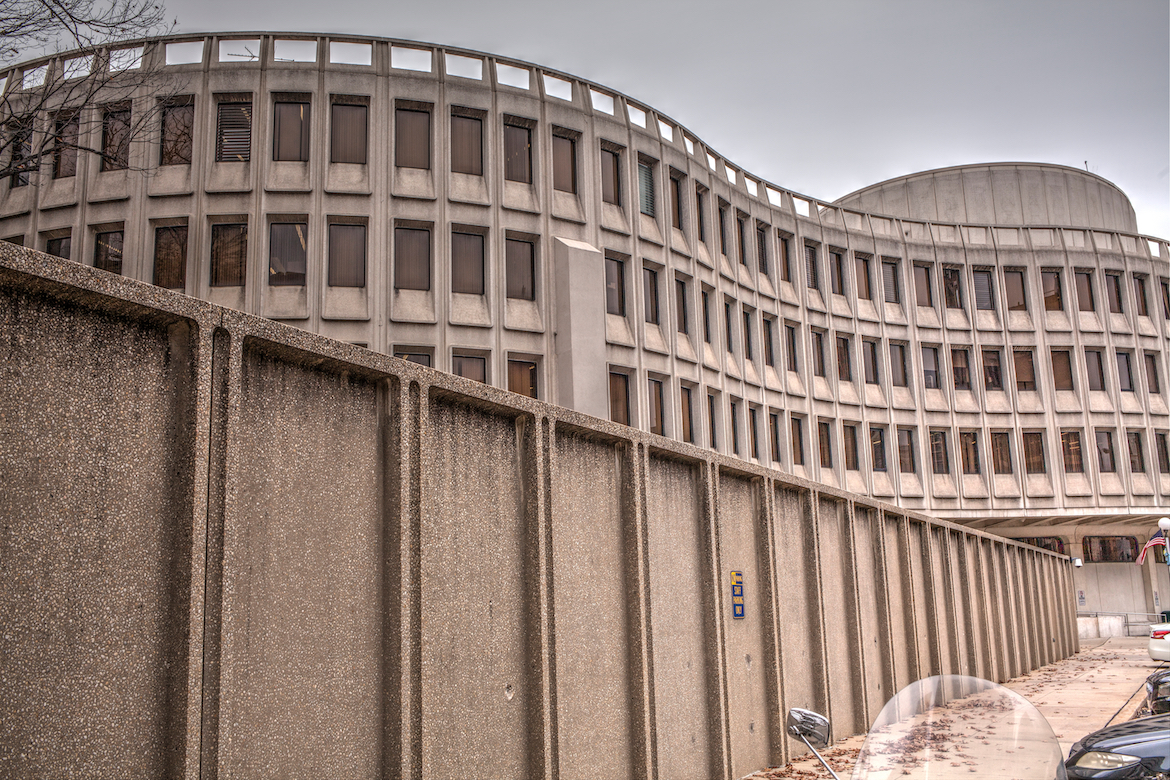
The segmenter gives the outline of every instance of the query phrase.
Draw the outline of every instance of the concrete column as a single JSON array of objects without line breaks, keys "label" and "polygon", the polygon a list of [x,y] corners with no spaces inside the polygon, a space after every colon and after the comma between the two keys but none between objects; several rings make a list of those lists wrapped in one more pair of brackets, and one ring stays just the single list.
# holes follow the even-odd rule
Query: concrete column
[{"label": "concrete column", "polygon": [[556,292],[555,354],[556,404],[604,419],[609,419],[608,384],[605,333],[605,281],[604,258],[600,250],[584,242],[559,237],[552,239],[554,280]]}]

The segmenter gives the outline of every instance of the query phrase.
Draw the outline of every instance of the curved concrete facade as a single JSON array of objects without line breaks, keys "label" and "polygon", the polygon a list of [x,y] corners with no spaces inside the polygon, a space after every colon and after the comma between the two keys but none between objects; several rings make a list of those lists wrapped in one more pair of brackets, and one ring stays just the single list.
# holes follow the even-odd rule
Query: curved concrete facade
[{"label": "curved concrete facade", "polygon": [[[1037,524],[1145,524],[1170,504],[1170,478],[1161,448],[1170,434],[1168,347],[1170,343],[1170,251],[1165,240],[1136,234],[1126,196],[1098,177],[1055,166],[1007,164],[929,172],[936,212],[908,197],[905,218],[883,198],[874,213],[793,193],[737,168],[672,119],[611,90],[562,73],[483,53],[356,36],[233,33],[146,41],[142,60],[174,75],[177,92],[190,96],[189,163],[160,165],[161,128],[130,146],[127,170],[100,171],[97,156],[82,157],[73,176],[54,178],[50,160],[24,187],[0,182],[0,235],[43,250],[67,248],[75,262],[108,264],[109,234],[120,235],[122,274],[159,282],[155,257],[180,227],[186,263],[171,284],[192,295],[380,352],[405,355],[506,388],[534,390],[540,399],[705,446],[796,475],[946,518],[999,530]],[[938,205],[951,180],[982,195],[965,199],[964,221]],[[14,100],[24,74],[45,63],[34,62],[11,71],[6,86]],[[1067,353],[1067,381],[1054,374],[1051,352]],[[281,257],[291,239],[303,246],[303,260]],[[132,111],[150,111],[156,97],[141,93]],[[1004,207],[1000,186],[1018,194],[1013,208]],[[1042,188],[1046,212],[1033,210],[1035,187]],[[909,193],[920,179],[909,176],[897,186]],[[339,131],[361,125],[365,141]],[[845,201],[869,203],[868,189]]]},{"label": "curved concrete facade", "polygon": [[1084,227],[1131,233],[1138,232],[1135,212],[1126,194],[1110,182],[1094,174],[1060,165],[1031,163],[993,163],[959,166],[916,173],[874,184],[838,199],[834,204],[843,208],[857,209],[906,219],[996,225]]}]

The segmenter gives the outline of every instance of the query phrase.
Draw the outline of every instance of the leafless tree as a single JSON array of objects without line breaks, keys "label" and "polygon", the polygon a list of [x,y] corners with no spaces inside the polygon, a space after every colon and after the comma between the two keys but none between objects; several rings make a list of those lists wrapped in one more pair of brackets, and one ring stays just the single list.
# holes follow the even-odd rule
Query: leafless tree
[{"label": "leafless tree", "polygon": [[165,57],[155,56],[147,39],[170,31],[162,5],[152,0],[0,0],[0,70],[21,58],[30,58],[7,72],[0,102],[0,179],[7,177],[12,186],[31,184],[38,175],[71,176],[83,155],[97,155],[104,170],[131,168],[131,142],[146,136],[158,123],[160,114],[173,99],[179,85],[161,72]]}]

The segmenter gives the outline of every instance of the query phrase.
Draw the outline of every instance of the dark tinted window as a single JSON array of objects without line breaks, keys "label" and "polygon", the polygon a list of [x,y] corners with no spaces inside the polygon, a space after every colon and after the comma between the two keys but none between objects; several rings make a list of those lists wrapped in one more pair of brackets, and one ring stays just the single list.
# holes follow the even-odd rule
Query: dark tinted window
[{"label": "dark tinted window", "polygon": [[601,158],[602,197],[604,202],[621,206],[620,167],[620,158],[617,152],[606,149],[601,149]]},{"label": "dark tinted window", "polygon": [[430,259],[431,245],[430,230],[417,228],[395,227],[395,259],[394,263],[395,281],[395,289],[431,290],[431,266]]},{"label": "dark tinted window", "polygon": [[1074,389],[1071,364],[1071,356],[1069,350],[1052,350],[1051,359],[1054,386],[1054,390],[1065,391],[1070,391]]},{"label": "dark tinted window", "polygon": [[129,161],[131,112],[129,106],[107,107],[103,113],[102,136],[102,157],[100,169],[106,171],[124,169],[128,167]]},{"label": "dark tinted window", "polygon": [[[54,123],[53,178],[59,178],[71,177],[76,175],[78,152],[79,120],[76,114],[71,114],[56,118]],[[165,143],[165,113],[164,115],[164,145]]]},{"label": "dark tinted window", "polygon": [[507,297],[514,299],[535,300],[535,246],[532,242],[514,239],[506,239],[506,275]]},{"label": "dark tinted window", "polygon": [[534,398],[538,398],[537,375],[537,364],[531,361],[519,360],[508,360],[508,387],[509,391]]},{"label": "dark tinted window", "polygon": [[479,118],[457,115],[452,115],[450,119],[451,123],[451,170],[456,173],[475,175],[483,175],[482,134],[482,122]]},{"label": "dark tinted window", "polygon": [[628,382],[628,377],[624,374],[611,372],[609,375],[610,419],[615,422],[630,425]]},{"label": "dark tinted window", "polygon": [[553,185],[556,190],[573,193],[577,192],[576,161],[576,142],[571,138],[555,135],[552,139],[553,165]]},{"label": "dark tinted window", "polygon": [[357,105],[334,103],[332,109],[331,162],[338,163],[367,164],[368,110],[367,105]]},{"label": "dark tinted window", "polygon": [[98,232],[95,237],[94,267],[116,274],[122,274],[123,244],[123,231]]},{"label": "dark tinted window", "polygon": [[623,316],[625,315],[624,266],[624,262],[618,258],[606,257],[606,304],[608,313]]},{"label": "dark tinted window", "polygon": [[523,183],[532,183],[531,130],[526,127],[504,124],[505,180]]},{"label": "dark tinted window", "polygon": [[270,227],[269,264],[268,283],[273,286],[292,285],[305,285],[307,262],[307,223],[272,223]]},{"label": "dark tinted window", "polygon": [[310,123],[310,104],[305,102],[275,102],[274,107],[273,161],[307,161],[309,157]]},{"label": "dark tinted window", "polygon": [[424,110],[397,108],[395,114],[395,163],[398,167],[422,169],[430,169],[430,112]]},{"label": "dark tinted window", "polygon": [[155,234],[154,265],[153,276],[155,285],[171,289],[185,288],[188,235],[188,226],[156,227]]},{"label": "dark tinted window", "polygon": [[328,285],[334,287],[351,287],[360,288],[366,286],[366,257],[367,253],[366,226],[359,224],[329,224]]},{"label": "dark tinted window", "polygon": [[485,243],[483,234],[474,233],[452,232],[451,237],[451,278],[452,292],[475,295],[483,295],[485,290],[484,277],[484,255]]},{"label": "dark tinted window", "polygon": [[210,286],[244,286],[245,280],[247,245],[247,224],[216,224],[212,226],[210,282]]}]

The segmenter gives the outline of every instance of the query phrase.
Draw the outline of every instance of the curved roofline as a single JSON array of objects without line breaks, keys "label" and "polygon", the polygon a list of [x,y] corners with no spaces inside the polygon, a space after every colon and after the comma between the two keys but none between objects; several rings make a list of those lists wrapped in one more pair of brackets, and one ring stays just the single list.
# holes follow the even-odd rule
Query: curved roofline
[{"label": "curved roofline", "polygon": [[897,182],[907,181],[918,177],[937,174],[951,171],[972,170],[985,168],[1012,167],[1022,166],[1057,169],[1076,173],[1099,180],[1116,190],[1128,199],[1128,195],[1115,183],[1097,174],[1067,165],[1032,161],[1000,161],[996,162],[973,163],[929,169],[887,179],[866,186],[844,195],[831,202],[835,205],[839,205],[844,201],[865,192]]}]

